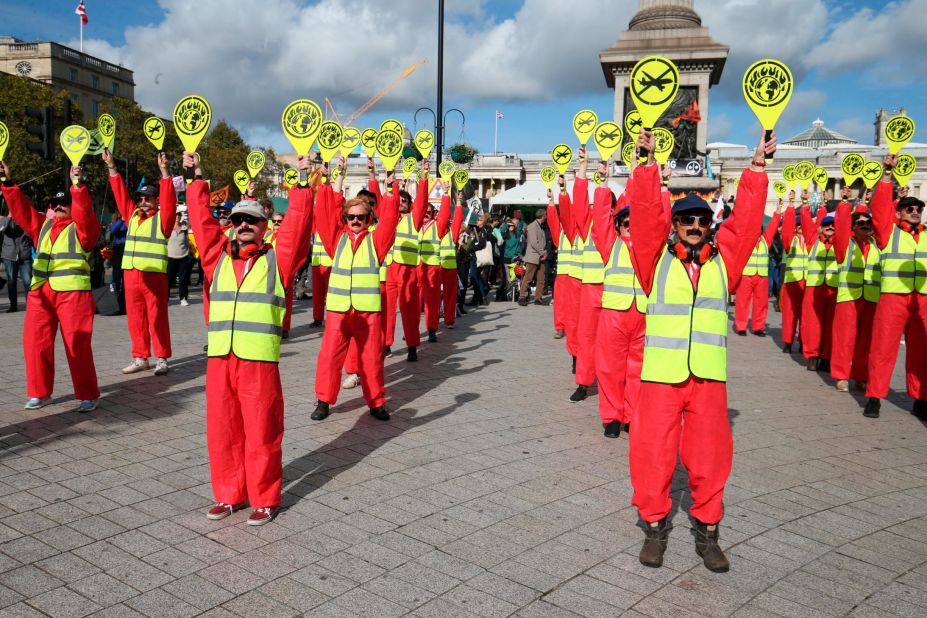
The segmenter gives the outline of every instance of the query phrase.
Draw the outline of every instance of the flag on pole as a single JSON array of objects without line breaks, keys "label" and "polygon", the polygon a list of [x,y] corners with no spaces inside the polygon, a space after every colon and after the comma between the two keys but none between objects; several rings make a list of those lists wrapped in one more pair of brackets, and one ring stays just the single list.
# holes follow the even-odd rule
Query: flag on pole
[{"label": "flag on pole", "polygon": [[89,21],[83,0],[80,0],[79,4],[75,10],[75,14],[80,16],[82,25],[86,25]]},{"label": "flag on pole", "polygon": [[502,119],[504,118],[504,114],[500,111],[496,111],[496,118],[498,119]]}]

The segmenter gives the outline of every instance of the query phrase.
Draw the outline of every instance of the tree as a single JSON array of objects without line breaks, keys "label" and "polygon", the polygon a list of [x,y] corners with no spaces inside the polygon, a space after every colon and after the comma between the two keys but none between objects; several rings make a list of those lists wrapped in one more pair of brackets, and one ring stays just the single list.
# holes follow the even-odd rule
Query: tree
[{"label": "tree", "polygon": [[466,164],[472,162],[475,157],[478,153],[478,150],[469,144],[457,143],[450,147],[449,154],[452,160],[453,161],[458,164]]},{"label": "tree", "polygon": [[224,120],[220,120],[212,129],[197,149],[203,162],[205,177],[210,180],[212,190],[218,189],[228,184],[232,186],[230,194],[234,196],[236,189],[233,178],[235,170],[246,169],[246,161],[247,155],[252,149],[244,140],[238,131]]}]

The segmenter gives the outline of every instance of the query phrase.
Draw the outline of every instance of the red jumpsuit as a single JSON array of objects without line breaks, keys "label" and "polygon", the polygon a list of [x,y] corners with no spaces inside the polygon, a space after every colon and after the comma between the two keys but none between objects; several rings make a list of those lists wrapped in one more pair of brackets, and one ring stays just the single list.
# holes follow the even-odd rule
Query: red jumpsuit
[{"label": "red jumpsuit", "polygon": [[[578,311],[581,289],[581,282],[578,271],[575,276],[558,272],[555,279],[553,318],[555,330],[564,330],[566,349],[571,356],[577,357],[577,341]],[[576,228],[572,212],[572,206],[569,195],[565,190],[559,193],[559,209],[548,205],[547,212],[548,223],[555,248],[560,249],[561,231],[572,247],[576,245]],[[572,258],[575,269],[578,259],[575,254]]]},{"label": "red jumpsuit", "polygon": [[[168,310],[169,283],[166,273],[146,272],[132,268],[123,268],[127,324],[130,337],[133,357],[148,359],[151,355],[153,343],[154,357],[167,359],[172,356]],[[160,178],[159,189],[159,206],[161,232],[169,239],[175,225],[177,200],[172,178]],[[108,176],[118,211],[128,225],[141,218],[142,214],[131,199],[121,176],[117,174]]]},{"label": "red jumpsuit", "polygon": [[[253,508],[279,506],[281,502],[282,476],[282,441],[284,426],[284,403],[278,363],[244,360],[230,353],[224,357],[208,357],[206,373],[206,409],[207,441],[213,490],[216,501],[228,504],[239,504],[248,501]],[[279,229],[275,252],[281,282],[291,281],[308,250],[313,209],[312,189],[296,187],[290,191],[287,215]],[[211,284],[220,255],[229,250],[229,238],[210,211],[209,188],[205,181],[195,181],[186,188],[190,219],[198,245],[207,287]],[[233,257],[232,263],[239,285],[254,260]]]},{"label": "red jumpsuit", "polygon": [[[873,322],[872,339],[869,361],[869,377],[866,394],[868,398],[883,398],[887,396],[902,334],[905,339],[905,364],[907,393],[911,398],[920,400],[927,399],[927,310],[927,295],[916,292],[901,294],[881,292]],[[870,203],[875,239],[880,249],[885,252],[897,223],[892,198],[892,185],[890,179],[884,179],[877,184]]]},{"label": "red jumpsuit", "polygon": [[[55,366],[54,361],[55,337],[60,327],[76,400],[97,400],[100,396],[92,350],[92,336],[95,305],[91,291],[54,291],[47,281],[27,294],[26,311],[23,328],[23,344],[28,398],[49,398],[53,391]],[[96,218],[90,194],[85,185],[71,186],[72,203],[71,218],[55,221],[50,233],[52,241],[56,240],[61,232],[73,222],[76,228],[78,241],[85,252],[93,251],[100,234],[100,224]],[[36,211],[17,185],[4,185],[1,190],[12,217],[37,244],[46,217]]]},{"label": "red jumpsuit", "polygon": [[[382,314],[378,312],[362,312],[350,308],[345,312],[326,310],[326,320],[316,370],[315,390],[317,400],[332,405],[336,404],[341,380],[341,375],[351,341],[355,341],[359,352],[359,361],[357,370],[365,400],[371,409],[385,406],[385,395],[383,361]],[[352,234],[352,244],[355,252],[368,233],[373,235],[373,240],[378,259],[382,263],[391,249],[394,240],[398,218],[398,182],[391,195],[386,198],[384,207],[378,209],[380,218],[373,232],[365,230],[355,236],[341,221],[341,208],[329,185],[320,185],[316,211],[318,230],[325,250],[332,259],[342,234]]]},{"label": "red jumpsuit", "polygon": [[[445,268],[443,258],[442,261],[441,281],[442,291],[442,303],[444,311],[444,321],[447,328],[452,328],[456,321],[456,315],[458,291],[458,273],[457,268]],[[464,216],[462,206],[457,206],[450,228],[447,232],[450,236],[450,241],[454,248],[455,254]],[[450,217],[450,196],[446,195],[442,198],[441,211],[447,209],[447,217]],[[442,216],[439,211],[439,222]]]},{"label": "red jumpsuit", "polygon": [[[805,287],[805,282],[803,278],[801,281],[783,282],[780,293],[780,308],[782,319],[782,344],[791,345],[799,328],[803,295]],[[796,217],[794,207],[790,205],[785,209],[781,232],[784,253],[783,260],[788,260],[787,255],[796,236]],[[804,240],[800,232],[797,237],[799,243],[804,249]]]},{"label": "red jumpsuit", "polygon": [[[635,418],[629,450],[631,480],[634,491],[632,503],[638,508],[641,518],[650,523],[661,521],[671,510],[670,489],[678,454],[688,473],[692,500],[691,515],[701,523],[715,525],[723,516],[723,492],[732,464],[733,445],[727,406],[726,382],[706,380],[691,376],[679,385],[642,381],[640,398],[646,405]],[[747,169],[743,173],[732,214],[720,227],[716,236],[716,246],[726,265],[729,289],[736,289],[742,272],[759,238],[768,186],[767,175]],[[636,168],[631,212],[632,260],[643,289],[650,295],[654,281],[657,262],[666,250],[665,228],[654,224],[664,207],[661,201],[659,171],[655,164]],[[696,262],[686,266],[697,289],[699,269]]]},{"label": "red jumpsuit", "polygon": [[[394,261],[387,267],[386,298],[385,308],[386,312],[385,335],[384,341],[386,346],[392,346],[395,340],[396,313],[397,305],[401,315],[406,346],[417,348],[421,343],[419,330],[422,310],[421,288],[419,279],[420,275],[418,266],[406,265]],[[427,195],[427,180],[423,190],[421,181],[410,212],[401,217],[412,217],[413,227],[417,232],[422,226]],[[378,183],[371,179],[369,189],[377,195],[378,203],[382,203]]]},{"label": "red jumpsuit", "polygon": [[[442,299],[442,287],[443,269],[440,263],[434,266],[426,265],[423,260],[420,264],[420,280],[422,285],[424,304],[424,312],[426,329],[430,331],[436,331],[439,325],[440,317],[440,307]],[[450,221],[450,198],[446,194],[442,199],[442,206],[437,214],[431,221],[423,222],[421,229],[423,235],[431,225],[437,226],[437,235],[439,246],[441,238],[447,233]],[[424,189],[427,193],[427,180],[424,180]],[[427,202],[426,194],[426,207],[430,207]],[[447,200],[447,206],[443,203]],[[421,185],[419,191],[423,190]]]},{"label": "red jumpsuit", "polygon": [[[747,331],[747,322],[751,321],[751,328],[752,332],[765,331],[769,305],[769,283],[768,276],[757,275],[743,276],[736,291],[734,329],[740,331]],[[780,222],[780,215],[777,211],[773,216],[764,231],[763,235],[767,248],[772,246]],[[752,304],[752,320],[750,320],[751,306]],[[763,265],[768,268],[768,264]]]},{"label": "red jumpsuit", "polygon": [[[575,381],[577,385],[591,386],[596,380],[595,352],[596,333],[601,309],[602,283],[581,283],[578,307],[577,338],[577,347]],[[588,201],[588,178],[575,178],[574,185],[573,214],[578,236],[586,243],[593,243],[593,238],[589,231],[593,223]]]},{"label": "red jumpsuit", "polygon": [[[806,286],[802,301],[801,333],[802,351],[804,358],[818,357],[825,361],[831,358],[832,327],[836,302],[836,288],[823,282],[818,286]],[[827,211],[822,206],[819,210],[817,220],[812,219],[809,208],[805,206],[801,208],[802,232],[809,255],[809,270],[811,266],[811,252],[818,235],[820,223]],[[821,241],[828,250],[832,241],[825,242],[822,236]]]},{"label": "red jumpsuit", "polygon": [[[868,366],[873,324],[877,303],[867,301],[862,294],[858,299],[836,303],[833,325],[831,361],[831,377],[836,380],[852,380],[865,383],[868,379]],[[836,262],[841,263],[846,259],[853,259],[847,255],[852,234],[852,223],[851,206],[848,201],[842,201],[838,206],[835,218],[834,248]],[[870,239],[855,237],[855,243],[860,247],[864,260],[868,257],[871,246]]]}]

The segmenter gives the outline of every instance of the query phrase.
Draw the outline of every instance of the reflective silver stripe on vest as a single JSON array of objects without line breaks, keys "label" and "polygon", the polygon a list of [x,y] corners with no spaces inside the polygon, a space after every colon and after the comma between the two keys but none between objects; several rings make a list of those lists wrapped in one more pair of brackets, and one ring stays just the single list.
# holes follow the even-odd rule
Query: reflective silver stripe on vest
[{"label": "reflective silver stripe on vest", "polygon": [[701,309],[707,309],[727,312],[727,304],[726,299],[705,298],[696,296],[694,303],[694,307]]},{"label": "reflective silver stripe on vest", "polygon": [[724,335],[720,335],[693,330],[690,335],[692,343],[696,343],[721,347],[726,347],[727,341],[727,337]]},{"label": "reflective silver stripe on vest", "polygon": [[211,321],[208,326],[208,331],[213,332],[228,331],[232,330],[237,331],[282,336],[282,327],[270,324],[233,320],[228,320],[224,321]]},{"label": "reflective silver stripe on vest", "polygon": [[80,275],[89,275],[89,271],[78,269],[60,269],[50,272],[34,270],[35,277],[43,278],[67,276]]},{"label": "reflective silver stripe on vest", "polygon": [[[275,251],[272,247],[263,255],[267,262],[267,272],[266,293],[256,292],[218,291],[219,273],[224,261],[230,257],[226,251],[222,252],[214,272],[213,281],[210,291],[209,297],[211,301],[227,301],[232,302],[237,301],[267,304],[285,308],[285,298],[277,298],[275,291],[277,272],[277,265]],[[247,322],[234,322],[236,329],[251,332],[264,332],[248,329],[238,328],[239,323],[250,324]],[[232,321],[219,321],[218,324],[228,324],[231,328]],[[228,330],[226,328],[220,329],[213,329],[211,322],[209,330]]]},{"label": "reflective silver stripe on vest", "polygon": [[344,296],[351,296],[353,294],[380,294],[380,287],[371,288],[373,287],[353,287],[349,290],[342,290],[329,288],[328,293],[329,294]]},{"label": "reflective silver stripe on vest", "polygon": [[633,295],[637,291],[632,287],[619,286],[604,284],[603,289],[604,292],[623,294],[628,294]]},{"label": "reflective silver stripe on vest", "polygon": [[379,274],[379,267],[352,267],[352,269],[345,269],[333,266],[330,272],[337,275],[350,276],[353,274]]},{"label": "reflective silver stripe on vest", "polygon": [[689,340],[682,338],[676,338],[661,336],[657,336],[647,335],[645,338],[645,347],[659,348],[673,350],[688,350],[689,346]]}]

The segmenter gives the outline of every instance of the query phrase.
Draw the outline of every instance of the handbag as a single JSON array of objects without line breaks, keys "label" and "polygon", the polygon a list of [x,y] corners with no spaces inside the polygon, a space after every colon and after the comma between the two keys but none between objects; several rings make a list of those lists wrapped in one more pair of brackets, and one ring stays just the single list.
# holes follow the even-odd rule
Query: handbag
[{"label": "handbag", "polygon": [[492,266],[494,263],[493,250],[491,244],[487,242],[481,249],[477,250],[474,254],[476,258],[478,267]]}]

